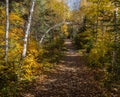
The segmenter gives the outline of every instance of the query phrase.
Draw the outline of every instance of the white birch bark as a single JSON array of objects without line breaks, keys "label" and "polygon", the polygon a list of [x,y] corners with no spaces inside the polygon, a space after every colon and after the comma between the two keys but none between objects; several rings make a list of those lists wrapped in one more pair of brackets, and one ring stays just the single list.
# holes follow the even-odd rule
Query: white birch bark
[{"label": "white birch bark", "polygon": [[22,54],[22,58],[26,57],[27,47],[28,38],[30,30],[32,19],[32,17],[34,10],[36,0],[32,0],[32,6],[31,4],[30,14],[28,18],[28,23],[26,29],[24,41],[24,45]]},{"label": "white birch bark", "polygon": [[6,0],[6,27],[5,40],[5,61],[7,64],[8,60],[8,48],[9,44],[8,44],[9,30],[9,0]]}]

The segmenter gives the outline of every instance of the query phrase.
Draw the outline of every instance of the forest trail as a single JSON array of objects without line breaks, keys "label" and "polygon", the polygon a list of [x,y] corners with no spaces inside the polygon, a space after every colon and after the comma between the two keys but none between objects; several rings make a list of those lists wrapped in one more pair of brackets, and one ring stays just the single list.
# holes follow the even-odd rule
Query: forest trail
[{"label": "forest trail", "polygon": [[45,75],[39,77],[34,84],[33,84],[26,89],[26,92],[25,92],[23,97],[105,97],[104,89],[101,89],[98,83],[94,80],[93,75],[93,74],[89,68],[85,65],[85,61],[84,57],[79,55],[73,46],[70,40],[66,40],[66,42],[65,43],[68,50],[66,52],[65,56],[64,56],[59,64]]}]

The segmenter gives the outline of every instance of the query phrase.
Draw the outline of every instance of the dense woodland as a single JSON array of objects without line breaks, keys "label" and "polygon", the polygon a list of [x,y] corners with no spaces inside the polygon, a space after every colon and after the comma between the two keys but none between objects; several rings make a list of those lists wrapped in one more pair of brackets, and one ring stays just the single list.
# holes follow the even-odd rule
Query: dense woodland
[{"label": "dense woodland", "polygon": [[[37,77],[42,75],[46,72],[51,70],[56,65],[59,63],[61,59],[65,54],[64,52],[67,50],[65,46],[65,39],[71,39],[74,46],[80,54],[82,53],[86,63],[87,67],[91,69],[91,72],[94,72],[94,78],[100,85],[100,86],[105,88],[108,92],[105,97],[117,97],[119,96],[114,96],[116,92],[120,94],[120,32],[120,0],[81,0],[80,5],[80,9],[76,10],[70,10],[66,3],[62,2],[65,0],[0,0],[0,97],[19,97],[21,92],[25,86],[27,86],[30,82],[34,81]],[[42,96],[45,97],[51,97],[51,96]],[[72,95],[67,97],[73,97]],[[56,97],[57,96],[52,96],[52,97]],[[93,97],[99,97],[95,96]],[[99,96],[100,97],[104,96]]]}]

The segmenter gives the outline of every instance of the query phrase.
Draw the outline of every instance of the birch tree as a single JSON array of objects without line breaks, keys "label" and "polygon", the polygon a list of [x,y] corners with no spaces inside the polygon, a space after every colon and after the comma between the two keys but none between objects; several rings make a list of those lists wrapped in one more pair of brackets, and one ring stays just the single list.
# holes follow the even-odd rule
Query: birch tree
[{"label": "birch tree", "polygon": [[32,17],[34,10],[36,0],[32,0],[32,6],[31,4],[30,14],[28,18],[28,22],[25,33],[24,44],[22,55],[22,57],[23,59],[26,55],[27,50],[27,46],[28,38],[30,30],[32,19]]},{"label": "birch tree", "polygon": [[6,0],[6,27],[5,40],[5,60],[7,64],[8,58],[8,46],[9,46],[8,42],[9,30],[9,0]]}]

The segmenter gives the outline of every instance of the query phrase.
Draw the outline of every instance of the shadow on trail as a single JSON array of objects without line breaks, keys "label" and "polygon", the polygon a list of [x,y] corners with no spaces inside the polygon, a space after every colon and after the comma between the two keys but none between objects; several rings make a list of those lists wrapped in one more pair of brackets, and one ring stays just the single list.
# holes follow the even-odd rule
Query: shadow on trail
[{"label": "shadow on trail", "polygon": [[24,93],[23,97],[105,97],[104,94],[104,90],[100,88],[100,86],[94,81],[93,74],[88,67],[85,66],[85,61],[84,57],[79,55],[74,48],[69,40],[66,41],[66,45],[68,49],[68,50],[66,53],[66,54],[62,59],[60,63],[52,70],[51,71],[46,73],[47,76],[44,75],[39,77],[36,81],[36,82],[31,85],[31,86],[26,89],[26,93]]},{"label": "shadow on trail", "polygon": [[81,67],[81,65],[84,65],[83,59],[84,60],[83,56],[70,56],[68,55],[63,58],[65,59],[61,61],[61,64],[65,65],[69,67],[72,66],[70,67],[75,67],[73,66],[77,67]]}]

